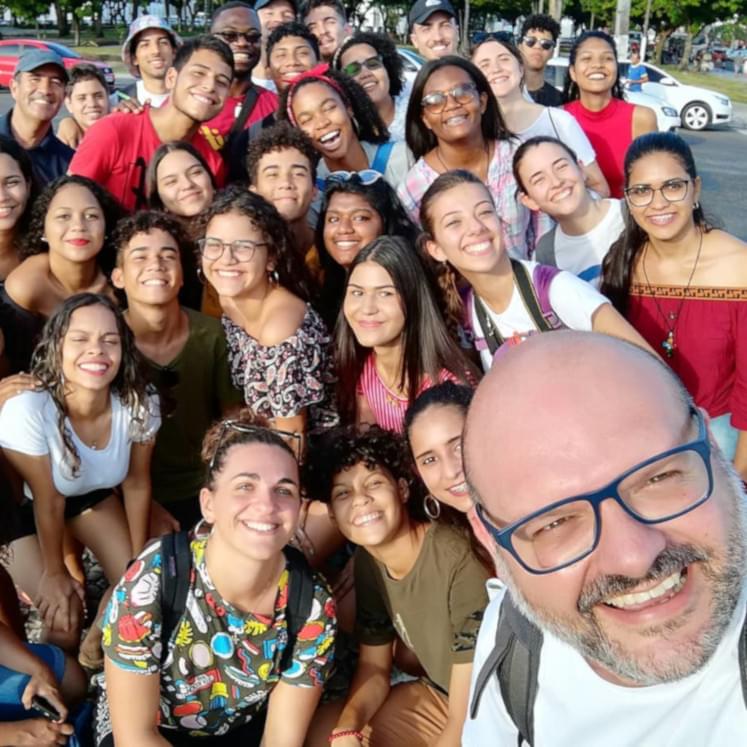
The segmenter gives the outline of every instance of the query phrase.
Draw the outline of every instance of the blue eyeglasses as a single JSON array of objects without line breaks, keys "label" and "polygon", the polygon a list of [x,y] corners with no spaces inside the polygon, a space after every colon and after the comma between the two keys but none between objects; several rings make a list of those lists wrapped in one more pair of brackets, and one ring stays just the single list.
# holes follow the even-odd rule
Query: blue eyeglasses
[{"label": "blue eyeglasses", "polygon": [[332,172],[326,177],[325,186],[336,183],[346,183],[350,182],[360,184],[364,186],[370,186],[384,177],[379,171],[371,169],[365,169],[360,171],[347,171],[341,170]]},{"label": "blue eyeglasses", "polygon": [[501,529],[497,528],[480,504],[476,506],[477,515],[493,539],[513,556],[526,571],[535,574],[548,574],[574,564],[592,553],[598,545],[602,527],[600,507],[606,499],[613,499],[632,517],[643,524],[652,525],[669,521],[690,512],[708,500],[713,490],[713,476],[710,458],[711,452],[705,421],[700,411],[691,407],[690,417],[695,417],[698,425],[697,439],[652,457],[638,464],[599,490],[556,502]]}]

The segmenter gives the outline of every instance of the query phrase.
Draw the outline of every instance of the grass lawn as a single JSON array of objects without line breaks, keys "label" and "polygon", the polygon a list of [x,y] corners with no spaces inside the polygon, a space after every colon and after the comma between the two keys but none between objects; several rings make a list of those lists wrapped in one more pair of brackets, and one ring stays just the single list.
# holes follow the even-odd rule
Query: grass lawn
[{"label": "grass lawn", "polygon": [[741,77],[728,77],[716,74],[682,71],[675,66],[662,66],[666,71],[683,84],[699,86],[719,92],[730,97],[733,102],[747,104],[747,78]]}]

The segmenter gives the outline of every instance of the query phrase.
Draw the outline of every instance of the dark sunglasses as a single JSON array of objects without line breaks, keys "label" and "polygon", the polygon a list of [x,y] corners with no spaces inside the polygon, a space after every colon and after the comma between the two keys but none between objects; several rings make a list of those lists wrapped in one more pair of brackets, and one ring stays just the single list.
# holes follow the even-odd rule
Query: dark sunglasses
[{"label": "dark sunglasses", "polygon": [[237,43],[240,39],[244,39],[249,45],[256,45],[260,43],[261,39],[261,33],[257,31],[246,32],[230,31],[224,31],[220,32],[215,32],[215,35],[220,37],[229,44]]},{"label": "dark sunglasses", "polygon": [[467,104],[474,100],[478,93],[478,89],[474,83],[463,83],[447,91],[439,91],[431,93],[423,97],[421,101],[421,107],[432,113],[438,113],[444,110],[450,95],[458,104]]},{"label": "dark sunglasses", "polygon": [[375,70],[380,69],[384,66],[383,62],[379,56],[374,56],[359,62],[352,62],[344,66],[341,71],[345,74],[351,77],[355,77],[365,68],[369,70]]},{"label": "dark sunglasses", "polygon": [[522,42],[528,47],[532,48],[538,44],[542,50],[547,51],[552,50],[555,46],[555,42],[551,40],[545,39],[539,39],[535,37],[531,36],[524,36]]}]

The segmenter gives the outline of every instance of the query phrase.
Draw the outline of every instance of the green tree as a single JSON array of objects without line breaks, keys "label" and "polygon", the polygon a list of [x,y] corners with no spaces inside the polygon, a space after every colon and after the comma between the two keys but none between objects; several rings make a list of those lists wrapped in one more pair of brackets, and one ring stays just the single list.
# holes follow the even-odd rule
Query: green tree
[{"label": "green tree", "polygon": [[46,13],[49,8],[49,2],[42,0],[4,0],[3,4],[12,14],[16,18],[26,23],[33,23],[37,32],[39,28],[38,21],[40,16]]}]

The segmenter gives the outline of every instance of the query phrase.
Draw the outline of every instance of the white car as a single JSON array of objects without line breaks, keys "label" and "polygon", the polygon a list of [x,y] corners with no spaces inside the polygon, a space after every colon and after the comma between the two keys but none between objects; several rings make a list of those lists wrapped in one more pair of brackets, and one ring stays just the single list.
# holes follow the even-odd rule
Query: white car
[{"label": "white car", "polygon": [[[645,92],[633,92],[626,90],[623,93],[625,100],[636,105],[646,106],[656,112],[658,131],[672,131],[681,126],[681,119],[677,110],[659,97]],[[545,80],[558,89],[562,90],[568,65],[568,58],[562,57],[556,57],[550,59],[545,69]]]},{"label": "white car", "polygon": [[[643,65],[647,72],[648,82],[642,84],[643,92],[654,96],[666,102],[677,111],[685,128],[698,131],[711,125],[728,123],[732,118],[732,103],[729,97],[715,91],[702,87],[683,84],[668,73],[646,61]],[[620,78],[625,81],[630,63],[625,61],[619,63]]]},{"label": "white car", "polygon": [[403,63],[403,76],[409,85],[411,85],[420,69],[426,60],[418,53],[410,49],[398,46],[397,51]]}]

